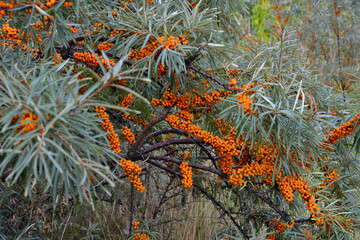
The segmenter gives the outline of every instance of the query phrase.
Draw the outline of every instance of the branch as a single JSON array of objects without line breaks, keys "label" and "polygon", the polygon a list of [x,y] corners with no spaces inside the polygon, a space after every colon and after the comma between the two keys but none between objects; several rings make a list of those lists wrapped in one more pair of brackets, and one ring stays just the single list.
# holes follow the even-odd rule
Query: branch
[{"label": "branch", "polygon": [[134,144],[131,149],[126,155],[126,157],[131,157],[131,154],[136,152],[140,146],[141,143],[148,133],[152,128],[155,125],[161,121],[165,119],[169,111],[169,108],[165,107],[167,108],[164,108],[161,114],[148,123],[141,133],[137,140]]},{"label": "branch", "polygon": [[139,144],[139,148],[141,147],[148,141],[154,137],[164,134],[173,133],[175,133],[186,136],[190,135],[185,132],[177,129],[171,128],[172,129],[168,129],[158,130],[152,133],[151,133],[145,137],[144,138]]},{"label": "branch", "polygon": [[201,143],[198,144],[200,147],[205,153],[209,158],[213,164],[216,169],[219,170],[219,168],[217,164],[216,165],[216,160],[214,156],[212,156],[212,155],[208,149]]},{"label": "branch", "polygon": [[200,139],[195,139],[189,138],[181,139],[177,138],[175,139],[171,139],[164,141],[161,142],[153,145],[141,151],[142,154],[145,154],[151,152],[169,145],[178,144],[194,144],[202,142],[204,142]]},{"label": "branch", "polygon": [[207,42],[207,43],[203,45],[188,58],[186,59],[185,60],[186,67],[187,66],[191,65],[191,64],[195,59],[196,61],[196,58],[200,56],[201,51],[207,46],[209,42]]},{"label": "branch", "polygon": [[295,219],[295,222],[298,223],[305,223],[307,222],[312,223],[316,221],[312,220],[312,217],[297,217],[299,218]]},{"label": "branch", "polygon": [[2,181],[6,181],[4,180],[9,176],[12,171],[12,169],[10,168],[5,171],[3,173],[0,177],[1,182]]},{"label": "branch", "polygon": [[[211,172],[218,175],[222,177],[226,177],[226,175],[222,173],[222,171],[214,169],[210,167],[195,163],[191,163],[189,162],[188,164],[189,166],[194,168],[199,169],[206,171]],[[160,160],[173,162],[178,164],[182,164],[180,163],[184,162],[176,158],[170,157],[161,156],[153,155],[149,155],[148,158],[156,160]]]},{"label": "branch", "polygon": [[[176,129],[173,128],[169,129],[165,129],[156,131],[150,134],[144,138],[139,147],[143,146],[148,140],[159,135],[171,133],[176,133],[181,135],[188,136],[189,134],[183,131]],[[203,142],[196,142],[196,143],[206,154],[209,158],[213,164],[215,168],[219,170],[219,169],[216,163],[216,159],[202,143]],[[190,136],[192,136],[191,134]]]},{"label": "branch", "polygon": [[[108,184],[108,182],[104,179],[98,183],[94,186],[87,190],[87,192],[89,192],[96,189],[101,186],[104,186]],[[145,166],[147,167],[142,168],[142,173],[139,175],[143,175],[148,171],[149,167],[149,166]],[[50,206],[44,210],[45,212],[46,213],[54,209],[55,206],[53,205],[51,206]],[[128,176],[124,174],[121,174],[123,175],[117,177],[118,180],[126,178],[128,178]],[[80,195],[76,194],[74,197],[69,197],[68,201],[70,202],[75,199]],[[49,198],[48,197],[41,202],[45,201]],[[115,168],[113,172],[117,171],[116,170]]]},{"label": "branch", "polygon": [[220,80],[213,76],[207,73],[206,73],[190,64],[186,67],[189,69],[193,70],[198,73],[204,76],[205,77],[210,79],[217,83],[226,89],[235,93],[240,92],[240,90],[230,89],[228,85],[220,81]]}]

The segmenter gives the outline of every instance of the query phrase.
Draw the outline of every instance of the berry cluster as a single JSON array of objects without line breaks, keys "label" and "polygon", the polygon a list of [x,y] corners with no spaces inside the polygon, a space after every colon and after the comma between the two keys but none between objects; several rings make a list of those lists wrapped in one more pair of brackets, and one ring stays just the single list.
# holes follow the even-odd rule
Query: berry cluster
[{"label": "berry cluster", "polygon": [[133,114],[127,115],[129,114],[124,113],[124,119],[127,119],[137,124],[140,124],[144,127],[146,127],[148,123],[143,119],[135,116]]},{"label": "berry cluster", "polygon": [[352,119],[348,122],[345,123],[341,126],[337,128],[330,132],[330,136],[327,137],[326,143],[328,143],[332,144],[339,140],[341,138],[343,138],[350,135],[354,130],[356,127],[360,125],[360,121],[359,120],[360,114],[356,114],[358,115],[355,115],[353,119]]},{"label": "berry cluster", "polygon": [[[192,159],[192,155],[191,155],[190,151],[185,151],[181,154],[181,158],[187,161],[190,161]],[[173,135],[169,135],[170,139],[172,136]]]},{"label": "berry cluster", "polygon": [[[153,54],[155,51],[155,59],[157,59],[161,52],[162,51],[166,49],[175,50],[176,47],[180,45],[184,45],[188,44],[188,40],[186,39],[181,35],[178,37],[170,36],[166,38],[164,37],[166,36],[160,36],[159,38],[151,37],[145,47],[139,50],[132,50],[129,56],[129,59],[131,59],[135,62],[142,59],[146,58]],[[167,70],[167,66],[164,66],[160,63],[158,66],[158,74],[160,77],[166,74]]]},{"label": "berry cluster", "polygon": [[[142,59],[151,55],[158,47],[160,52],[165,49],[166,48],[172,50],[174,50],[176,46],[181,45],[185,45],[189,42],[182,36],[177,37],[171,36],[167,38],[164,37],[166,36],[160,36],[157,40],[155,37],[151,37],[145,48],[144,48],[140,50],[132,50],[131,54],[130,54],[129,58],[134,60],[135,62],[139,59]],[[161,54],[157,51],[156,55],[157,55]]]},{"label": "berry cluster", "polygon": [[[294,220],[291,220],[291,224],[290,225],[286,225],[285,223],[278,221],[277,223],[275,218],[274,220],[271,221],[267,224],[270,226],[274,224],[275,222],[274,229],[279,233],[281,233],[285,231],[285,228],[292,228],[294,226],[295,222]],[[269,234],[266,239],[276,239],[276,235],[273,233],[271,234]]]},{"label": "berry cluster", "polygon": [[[263,180],[267,185],[272,185],[271,177],[272,177],[275,166],[273,159],[277,159],[278,155],[273,147],[269,147],[263,144],[260,149],[256,149],[258,145],[255,145],[253,152],[255,152],[252,158],[253,162],[249,164],[242,165],[242,168],[239,168],[233,171],[229,178],[229,182],[235,186],[243,186],[246,182],[244,178],[252,176],[264,176]],[[276,178],[276,183],[279,187],[282,194],[286,201],[289,203],[293,200],[294,195],[293,191],[298,191],[310,212],[312,213],[312,217],[317,218],[316,223],[319,225],[323,224],[324,219],[322,218],[324,214],[319,212],[320,209],[315,202],[310,189],[307,182],[306,182],[300,177],[296,177],[286,176],[282,177],[282,169],[280,169],[279,173],[275,172]]]},{"label": "berry cluster", "polygon": [[133,239],[134,240],[150,240],[152,239],[148,236],[146,236],[148,235],[144,233],[140,234],[142,233],[136,233],[136,234]]},{"label": "berry cluster", "polygon": [[133,98],[132,94],[127,94],[129,95],[125,96],[120,106],[124,108],[128,108],[133,101],[134,98]]},{"label": "berry cluster", "polygon": [[326,185],[330,184],[329,187],[334,187],[335,185],[336,180],[341,176],[337,171],[335,168],[334,170],[331,171],[333,172],[327,173],[325,175],[326,179],[324,179],[322,184],[320,185],[323,186],[328,186]]},{"label": "berry cluster", "polygon": [[139,229],[140,223],[139,221],[135,221],[133,225],[134,225],[134,228],[135,230]]},{"label": "berry cluster", "polygon": [[242,93],[238,95],[235,97],[239,100],[238,103],[239,104],[238,109],[242,105],[244,109],[244,113],[250,113],[250,114],[252,113],[251,108],[251,103],[252,103],[249,97],[246,93]]},{"label": "berry cluster", "polygon": [[310,232],[305,230],[304,233],[306,236],[306,238],[304,239],[309,240],[315,240],[316,238],[312,236]]},{"label": "berry cluster", "polygon": [[[98,62],[96,57],[92,53],[88,52],[77,52],[73,53],[75,60],[76,61],[81,60],[81,61],[90,65],[90,66],[97,67],[99,66],[99,62]],[[96,55],[100,60],[103,65],[108,69],[113,66],[115,65],[115,62],[111,59],[107,59],[109,60],[109,64],[108,63],[106,59],[105,59],[101,56],[99,57],[96,53]],[[110,64],[110,66],[108,65]]]},{"label": "berry cluster", "polygon": [[56,53],[54,56],[53,65],[56,65],[62,62],[63,59],[62,58],[60,53]]},{"label": "berry cluster", "polygon": [[333,230],[331,229],[333,226],[337,226],[342,228],[345,229],[350,230],[354,227],[351,225],[355,224],[349,219],[346,219],[346,218],[340,215],[341,216],[327,216],[327,218],[325,222],[325,226],[326,232],[325,237],[329,238],[333,233]]},{"label": "berry cluster", "polygon": [[302,179],[302,177],[294,178],[296,177],[289,177],[290,185],[294,190],[299,192],[303,200],[306,204],[306,206],[312,214],[313,219],[314,218],[318,218],[314,221],[321,227],[324,222],[324,214],[319,212],[320,211],[320,207],[318,207],[311,193],[311,191],[307,182]]},{"label": "berry cluster", "polygon": [[[242,166],[242,168],[238,168],[235,172],[234,170],[230,178],[232,184],[241,186],[246,182],[242,179],[245,177],[256,176],[269,176],[263,178],[262,181],[269,185],[272,185],[271,177],[273,173],[274,165],[274,161],[278,156],[274,147],[265,145],[258,146],[256,141],[252,149],[252,154],[251,158],[254,162],[250,163],[250,152],[251,142],[249,141],[245,144],[240,138],[237,143],[239,149],[240,148],[245,147],[241,160],[237,161],[238,165]],[[233,138],[236,137],[236,133],[233,133]],[[281,183],[281,174],[278,178]]]},{"label": "berry cluster", "polygon": [[274,223],[275,223],[274,228],[276,230],[280,233],[284,232],[285,230],[286,224],[282,222],[278,221],[277,223],[275,218],[274,220],[270,221],[268,225],[270,226]]},{"label": "berry cluster", "polygon": [[[124,113],[124,115],[123,119],[127,119],[137,124],[141,124],[144,128],[148,124],[144,119],[134,116],[134,114],[130,114]],[[127,94],[129,95],[125,96],[120,106],[124,108],[128,108],[133,101],[134,98],[133,98],[132,94]]]},{"label": "berry cluster", "polygon": [[142,184],[138,175],[140,175],[142,170],[139,166],[133,162],[129,160],[120,160],[120,163],[121,165],[124,169],[124,173],[128,178],[132,184],[138,191],[143,192],[144,192],[145,188]]},{"label": "berry cluster", "polygon": [[192,176],[192,172],[191,167],[189,167],[187,162],[182,162],[180,165],[181,172],[183,177],[181,181],[185,188],[189,188],[191,187],[193,183]]},{"label": "berry cluster", "polygon": [[215,147],[217,154],[222,157],[218,159],[218,164],[220,168],[225,173],[230,175],[233,163],[231,158],[240,154],[240,152],[235,145],[230,142],[222,140],[219,136],[214,136],[208,132],[203,130],[199,127],[191,124],[191,122],[187,121],[180,120],[174,115],[167,115],[166,121],[173,127],[178,128],[192,135],[196,138],[202,139],[206,143],[210,144],[214,149]]},{"label": "berry cluster", "polygon": [[231,79],[229,82],[229,86],[231,87],[235,87],[234,88],[238,86],[235,86],[237,82],[235,79]]},{"label": "berry cluster", "polygon": [[3,24],[2,28],[0,28],[0,38],[4,40],[2,41],[0,41],[0,45],[3,46],[8,47],[8,46],[12,45],[12,49],[16,49],[21,43],[21,39],[19,35],[20,31],[20,29],[13,28],[12,29],[8,23],[7,24]]},{"label": "berry cluster", "polygon": [[20,123],[20,127],[19,127],[14,131],[19,132],[20,132],[20,135],[22,135],[33,130],[37,129],[38,125],[37,126],[38,118],[35,114],[29,113],[24,113],[26,114],[21,114],[16,116],[12,119],[12,123],[15,123],[20,117],[19,125]]},{"label": "berry cluster", "polygon": [[110,49],[110,48],[114,46],[114,43],[111,43],[103,42],[97,46],[98,50],[101,51],[106,51]]},{"label": "berry cluster", "polygon": [[123,126],[122,129],[121,128],[123,134],[131,146],[135,141],[135,137],[133,133],[132,133],[130,129],[125,126]]},{"label": "berry cluster", "polygon": [[15,2],[16,1],[12,1],[9,3],[5,3],[7,2],[0,1],[0,18],[3,18],[6,13],[6,11],[7,11],[11,12],[9,13],[9,17],[12,18],[14,17],[14,14],[12,9],[16,8],[14,7],[19,7],[19,1]]},{"label": "berry cluster", "polygon": [[277,183],[283,196],[288,203],[290,203],[293,199],[294,196],[292,187],[290,185],[289,181],[290,179],[294,180],[292,178],[288,178],[288,176],[284,176],[283,180],[282,181],[280,176],[279,178],[280,173],[277,178]]},{"label": "berry cluster", "polygon": [[[117,36],[117,35],[121,35],[127,32],[126,30],[122,30],[114,29],[110,32],[110,36],[111,38]],[[112,13],[113,15],[113,12]]]},{"label": "berry cluster", "polygon": [[95,180],[95,179],[93,174],[90,174],[90,179],[93,184],[94,184]]},{"label": "berry cluster", "polygon": [[[0,1],[0,18],[2,18],[5,16],[6,12],[9,12],[9,17],[12,18],[14,17],[14,10],[13,10],[15,7],[25,9],[25,10],[29,16],[30,15],[33,9],[28,7],[33,5],[33,3],[29,1],[17,1],[11,0],[13,1],[9,2]],[[41,9],[48,9],[53,8],[56,3],[56,0],[47,0],[42,2],[38,0],[33,2]],[[64,3],[64,7],[71,7],[73,3],[65,1]],[[20,7],[20,3],[22,4]]]},{"label": "berry cluster", "polygon": [[103,119],[102,123],[102,127],[105,132],[110,132],[106,135],[110,143],[110,145],[113,150],[116,154],[119,154],[121,151],[120,147],[120,143],[119,139],[118,134],[114,132],[114,128],[112,124],[109,119],[109,115],[105,112],[106,110],[106,108],[101,106],[102,107],[98,107],[96,106],[95,108],[99,118]]},{"label": "berry cluster", "polygon": [[[309,104],[308,109],[312,110],[313,111],[317,111],[318,109],[317,105],[316,104],[311,98],[310,94],[307,91],[305,94],[307,97]],[[302,100],[303,99],[303,95],[301,92],[299,95],[299,100]]]}]

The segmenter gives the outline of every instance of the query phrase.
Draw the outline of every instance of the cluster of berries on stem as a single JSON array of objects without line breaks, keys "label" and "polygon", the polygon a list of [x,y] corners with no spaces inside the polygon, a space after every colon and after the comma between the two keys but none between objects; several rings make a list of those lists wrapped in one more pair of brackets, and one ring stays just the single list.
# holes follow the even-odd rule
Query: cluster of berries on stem
[{"label": "cluster of berries on stem", "polygon": [[122,159],[121,161],[120,159],[120,164],[124,169],[124,173],[128,178],[134,187],[140,192],[144,192],[145,188],[142,184],[142,183],[139,177],[137,176],[141,174],[142,170],[138,165],[131,161]]},{"label": "cluster of berries on stem", "polygon": [[190,188],[193,184],[192,176],[192,172],[191,167],[189,167],[187,162],[182,162],[180,165],[181,172],[183,177],[181,181],[185,188]]},{"label": "cluster of berries on stem", "polygon": [[105,132],[110,132],[106,135],[110,143],[110,145],[113,150],[116,154],[119,154],[121,151],[120,147],[120,143],[119,139],[118,134],[114,132],[114,128],[112,124],[109,119],[109,115],[106,112],[106,108],[101,106],[100,107],[96,106],[95,108],[99,118],[103,119],[102,122],[102,127]]},{"label": "cluster of berries on stem", "polygon": [[128,127],[124,126],[123,126],[121,130],[122,130],[122,132],[126,139],[129,143],[131,146],[135,141],[135,137],[134,135]]}]

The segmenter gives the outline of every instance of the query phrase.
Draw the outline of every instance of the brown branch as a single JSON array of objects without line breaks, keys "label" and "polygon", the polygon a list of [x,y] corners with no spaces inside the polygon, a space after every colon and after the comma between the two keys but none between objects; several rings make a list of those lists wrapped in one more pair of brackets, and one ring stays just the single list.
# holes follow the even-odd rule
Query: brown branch
[{"label": "brown branch", "polygon": [[164,134],[173,133],[175,133],[186,136],[190,135],[185,132],[177,129],[171,128],[169,129],[158,130],[156,131],[151,133],[145,137],[143,139],[139,144],[139,148],[141,147],[148,141],[154,137]]},{"label": "brown branch", "polygon": [[299,223],[308,223],[306,222],[312,223],[316,221],[312,220],[312,217],[305,217],[307,218],[301,217],[300,219],[300,217],[294,220],[296,221],[294,222]]},{"label": "brown branch", "polygon": [[198,144],[200,147],[205,153],[209,158],[216,169],[219,170],[219,168],[217,164],[216,165],[216,160],[215,158],[207,148],[201,143]]},{"label": "brown branch", "polygon": [[[188,136],[189,134],[183,131],[176,129],[173,128],[169,129],[165,129],[156,131],[150,134],[144,138],[139,147],[143,146],[148,140],[159,135],[171,133],[176,133],[181,135]],[[202,142],[196,142],[196,143],[205,153],[211,161],[216,169],[219,170],[219,169],[216,163],[216,159],[204,145]],[[189,135],[193,137],[191,134]]]},{"label": "brown branch", "polygon": [[12,169],[10,168],[8,169],[2,173],[1,177],[0,175],[0,180],[2,181],[6,181],[4,180],[9,176],[12,171]]},{"label": "brown branch", "polygon": [[202,50],[207,46],[209,42],[207,42],[207,43],[198,48],[197,51],[194,52],[189,58],[185,59],[185,62],[186,66],[192,65],[190,64],[199,57]]},{"label": "brown branch", "polygon": [[[161,197],[158,205],[155,210],[153,214],[153,220],[155,219],[157,215],[160,211],[160,209],[159,211],[160,207],[171,197],[166,198],[166,195],[169,190],[170,192],[170,187],[174,180],[174,178],[171,178],[165,189],[165,190],[162,195],[162,197]],[[179,194],[178,192],[177,195]],[[174,196],[173,194],[172,196]]]},{"label": "brown branch", "polygon": [[[191,163],[189,162],[188,164],[189,166],[194,168],[199,169],[206,171],[211,172],[225,178],[228,176],[221,172],[223,171],[214,169],[210,167],[205,166],[200,164],[195,163]],[[153,155],[150,155],[145,158],[150,158],[150,159],[168,161],[173,162],[179,164],[181,164],[183,161],[173,157],[169,157]]]},{"label": "brown branch", "polygon": [[131,188],[130,201],[130,214],[129,231],[129,235],[133,234],[132,233],[133,226],[133,222],[134,206],[134,188],[133,184],[131,184]]},{"label": "brown branch", "polygon": [[187,138],[183,139],[175,138],[176,139],[171,139],[149,146],[151,147],[146,148],[141,151],[141,154],[145,154],[170,145],[177,144],[194,144],[202,142],[204,142],[200,139],[194,138],[196,139],[191,138]]},{"label": "brown branch", "polygon": [[134,154],[139,148],[141,143],[148,133],[153,127],[155,125],[161,121],[165,119],[169,111],[169,107],[168,109],[167,107],[163,109],[162,113],[149,122],[143,130],[137,140],[133,145],[130,151],[126,154],[125,159],[127,156],[130,160],[132,154]]}]

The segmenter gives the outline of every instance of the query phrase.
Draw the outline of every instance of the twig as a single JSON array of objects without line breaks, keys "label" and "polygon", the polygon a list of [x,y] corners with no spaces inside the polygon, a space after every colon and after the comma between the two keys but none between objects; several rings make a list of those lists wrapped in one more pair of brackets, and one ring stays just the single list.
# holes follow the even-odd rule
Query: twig
[{"label": "twig", "polygon": [[70,219],[71,215],[73,211],[74,206],[72,206],[72,207],[69,214],[68,213],[68,217],[65,224],[62,234],[60,239],[63,239],[63,237],[65,233],[66,228]]},{"label": "twig", "polygon": [[173,182],[174,180],[174,178],[171,178],[165,189],[164,193],[163,193],[161,198],[160,199],[159,204],[155,210],[153,215],[153,219],[155,219],[158,213],[160,208],[162,205],[162,204],[166,202],[168,198],[166,198],[166,195],[169,190],[169,188]]},{"label": "twig", "polygon": [[133,224],[133,214],[134,208],[133,204],[134,200],[134,187],[135,186],[131,185],[131,189],[130,204],[130,217],[129,228],[129,232],[130,236],[132,234]]},{"label": "twig", "polygon": [[305,218],[307,217],[299,217],[295,219],[295,222],[298,223],[304,223],[309,222],[310,223],[315,222],[311,217]]},{"label": "twig", "polygon": [[220,80],[213,76],[207,73],[206,73],[190,64],[186,67],[189,69],[193,70],[198,73],[204,76],[205,77],[210,79],[217,83],[226,89],[233,92],[240,92],[240,90],[230,89],[228,85],[224,83],[223,84]]}]

